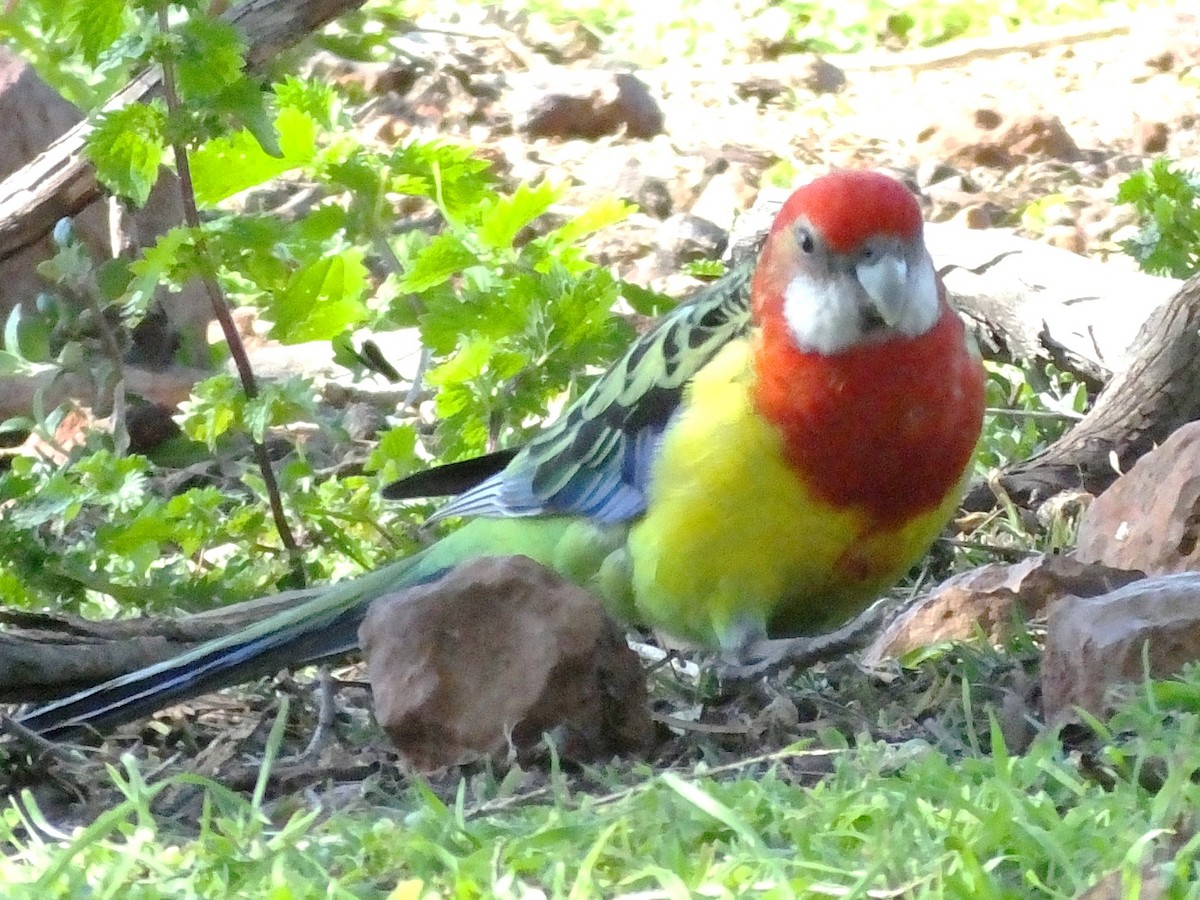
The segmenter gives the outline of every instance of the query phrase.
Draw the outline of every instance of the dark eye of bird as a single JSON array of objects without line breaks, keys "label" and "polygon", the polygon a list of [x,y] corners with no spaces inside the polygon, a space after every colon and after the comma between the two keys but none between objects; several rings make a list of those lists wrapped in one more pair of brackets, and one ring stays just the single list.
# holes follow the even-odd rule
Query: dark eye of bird
[{"label": "dark eye of bird", "polygon": [[806,231],[801,230],[799,234],[799,239],[800,247],[805,254],[810,254],[814,252],[815,248],[815,243],[811,234]]}]

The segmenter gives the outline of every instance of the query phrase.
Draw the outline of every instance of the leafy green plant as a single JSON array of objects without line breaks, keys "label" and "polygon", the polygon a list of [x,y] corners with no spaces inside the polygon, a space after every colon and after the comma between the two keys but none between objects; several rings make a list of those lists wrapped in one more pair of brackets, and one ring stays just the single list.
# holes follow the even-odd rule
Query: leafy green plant
[{"label": "leafy green plant", "polygon": [[1123,249],[1148,272],[1186,279],[1200,270],[1200,173],[1182,169],[1170,160],[1159,158],[1148,168],[1133,174],[1120,185],[1117,202],[1133,205],[1139,216],[1140,229],[1137,235],[1122,244]]},{"label": "leafy green plant", "polygon": [[[58,254],[42,268],[54,285],[38,314],[16,314],[7,326],[4,365],[89,375],[107,391],[120,391],[121,350],[110,339],[145,315],[156,290],[200,278],[233,303],[256,306],[280,342],[334,341],[341,359],[358,366],[355,346],[365,331],[416,327],[427,352],[406,407],[366,462],[366,473],[334,481],[321,474],[334,450],[293,442],[270,469],[256,468],[241,457],[298,420],[316,422],[336,442],[341,428],[312,385],[299,379],[254,386],[223,373],[198,384],[178,417],[185,436],[172,453],[192,461],[213,455],[236,477],[221,491],[208,487],[164,495],[147,460],[125,458],[122,437],[97,434],[66,454],[66,464],[18,459],[0,486],[16,512],[0,518],[0,544],[11,549],[0,568],[14,601],[111,612],[111,598],[149,608],[161,602],[191,606],[357,571],[414,545],[401,516],[382,507],[376,485],[415,468],[421,459],[449,459],[523,439],[562,393],[577,391],[624,346],[633,332],[617,309],[660,312],[663,298],[625,286],[585,259],[579,243],[591,233],[626,216],[627,205],[606,201],[570,219],[556,214],[561,188],[546,182],[502,193],[473,149],[442,140],[371,147],[354,135],[351,113],[326,83],[287,77],[264,92],[242,72],[246,47],[235,32],[191,3],[178,4],[166,31],[157,7],[117,4],[112,12],[125,38],[74,35],[77,64],[99,60],[131,70],[160,59],[171,75],[165,99],[105,112],[88,139],[88,152],[102,183],[134,204],[143,203],[167,159],[185,160],[188,198],[204,216],[170,230],[132,261],[96,262],[64,231]],[[288,219],[239,200],[282,177],[312,185],[318,197],[304,213]],[[51,443],[57,414],[43,411],[26,422]],[[416,404],[429,391],[436,424],[428,424]],[[293,527],[308,545],[302,561],[289,548]]]},{"label": "leafy green plant", "polygon": [[985,361],[988,376],[986,399],[988,410],[976,465],[979,475],[1028,457],[1063,434],[1074,420],[1081,418],[1089,402],[1086,386],[1069,373],[1063,372],[1048,364],[1040,371],[1029,371],[1012,364]]}]

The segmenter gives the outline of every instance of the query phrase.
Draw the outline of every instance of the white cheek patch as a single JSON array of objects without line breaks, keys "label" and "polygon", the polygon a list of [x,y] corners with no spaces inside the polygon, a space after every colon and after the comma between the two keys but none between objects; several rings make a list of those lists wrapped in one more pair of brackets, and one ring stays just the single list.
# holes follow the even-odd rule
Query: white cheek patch
[{"label": "white cheek patch", "polygon": [[840,278],[813,279],[804,274],[798,274],[789,281],[783,295],[783,315],[798,347],[806,351],[830,354],[848,349],[862,337],[861,323],[853,285]]}]

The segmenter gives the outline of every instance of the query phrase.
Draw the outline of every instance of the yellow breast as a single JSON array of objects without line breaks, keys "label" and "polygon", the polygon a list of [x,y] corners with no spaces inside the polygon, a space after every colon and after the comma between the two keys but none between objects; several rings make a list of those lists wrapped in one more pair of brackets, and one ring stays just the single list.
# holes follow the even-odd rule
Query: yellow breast
[{"label": "yellow breast", "polygon": [[955,491],[937,508],[884,531],[874,528],[862,509],[837,509],[814,497],[785,462],[779,433],[753,409],[750,341],[731,343],[694,378],[679,412],[665,434],[650,482],[647,514],[631,531],[628,547],[634,603],[646,623],[705,644],[735,650],[760,637],[818,633],[841,625],[899,579],[938,534],[959,499]]}]

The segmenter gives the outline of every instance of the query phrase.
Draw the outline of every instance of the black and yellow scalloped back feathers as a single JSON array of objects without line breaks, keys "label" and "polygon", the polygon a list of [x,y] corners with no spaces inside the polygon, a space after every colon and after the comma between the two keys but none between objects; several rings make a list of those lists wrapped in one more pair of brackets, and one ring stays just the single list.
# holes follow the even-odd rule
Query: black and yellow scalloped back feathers
[{"label": "black and yellow scalloped back feathers", "polygon": [[457,497],[435,515],[434,520],[450,516],[507,517],[541,515],[580,515],[601,523],[626,522],[646,510],[646,483],[659,439],[679,404],[687,382],[727,344],[750,327],[749,283],[753,267],[744,263],[665,316],[654,328],[638,337],[624,355],[552,424],[529,443],[503,469]]}]

